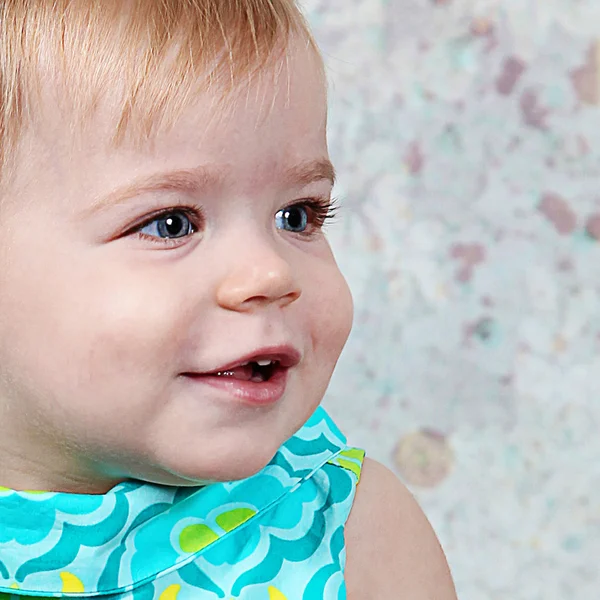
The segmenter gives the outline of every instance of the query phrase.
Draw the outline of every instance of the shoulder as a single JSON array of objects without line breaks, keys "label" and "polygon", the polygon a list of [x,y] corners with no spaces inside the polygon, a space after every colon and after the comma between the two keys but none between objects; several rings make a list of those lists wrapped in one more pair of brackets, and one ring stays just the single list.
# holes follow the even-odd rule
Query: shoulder
[{"label": "shoulder", "polygon": [[456,600],[455,591],[444,554],[427,519],[408,490],[391,471],[379,463],[366,458],[364,464],[353,507],[346,528],[346,546],[347,556],[345,576],[349,600],[366,600],[376,597],[405,598],[409,600]]}]

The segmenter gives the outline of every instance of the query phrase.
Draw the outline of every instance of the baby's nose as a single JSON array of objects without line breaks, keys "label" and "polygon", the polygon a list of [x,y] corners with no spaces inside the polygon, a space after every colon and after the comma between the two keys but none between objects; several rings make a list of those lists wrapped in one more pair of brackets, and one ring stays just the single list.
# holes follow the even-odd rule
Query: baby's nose
[{"label": "baby's nose", "polygon": [[253,310],[257,307],[273,304],[281,306],[289,305],[300,297],[301,291],[290,264],[275,248],[265,243],[256,243],[248,246],[230,270],[228,270],[217,287],[217,303],[225,309],[245,312]]}]

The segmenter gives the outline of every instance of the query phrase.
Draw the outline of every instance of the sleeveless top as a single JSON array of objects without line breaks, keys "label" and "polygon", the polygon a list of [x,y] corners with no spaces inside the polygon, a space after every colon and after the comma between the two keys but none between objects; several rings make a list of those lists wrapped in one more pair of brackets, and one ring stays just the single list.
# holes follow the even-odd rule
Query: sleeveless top
[{"label": "sleeveless top", "polygon": [[252,477],[243,480],[189,488],[164,486],[131,480],[119,484],[103,495],[11,491],[0,487],[0,600],[18,600],[24,596],[85,598],[94,597],[105,600],[344,600],[346,595],[343,573],[345,562],[344,526],[351,508],[365,452],[347,446],[343,435],[320,406],[308,422],[281,447],[269,464]]}]

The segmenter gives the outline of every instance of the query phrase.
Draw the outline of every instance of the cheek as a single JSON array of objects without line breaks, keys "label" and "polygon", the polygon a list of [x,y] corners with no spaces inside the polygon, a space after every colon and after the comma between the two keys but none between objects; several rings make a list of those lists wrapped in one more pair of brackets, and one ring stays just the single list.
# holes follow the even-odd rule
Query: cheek
[{"label": "cheek", "polygon": [[335,264],[315,281],[309,309],[310,311],[309,317],[312,323],[312,333],[315,350],[322,356],[326,358],[332,369],[337,361],[350,333],[353,317],[353,301],[348,285]]},{"label": "cheek", "polygon": [[54,397],[61,404],[79,403],[84,398],[109,402],[128,396],[128,402],[135,403],[142,389],[147,393],[149,387],[157,387],[174,363],[174,356],[184,330],[177,311],[177,299],[169,286],[154,285],[152,278],[132,277],[132,273],[122,273],[117,269],[81,269],[71,268],[68,279],[57,277],[57,273],[29,273],[23,278],[13,277],[11,295],[0,298],[0,335],[4,340],[13,339],[13,347],[4,347],[0,341],[0,358],[4,355],[12,362],[13,377],[19,379],[26,378],[37,395]]},{"label": "cheek", "polygon": [[73,321],[73,351],[81,344],[83,366],[96,383],[119,386],[119,390],[145,388],[144,383],[156,383],[172,372],[176,366],[177,350],[186,329],[181,313],[177,308],[179,299],[169,286],[159,286],[142,278],[130,279],[126,281],[111,281],[101,285],[96,281],[88,287],[83,295],[88,299],[87,306],[81,305]]}]

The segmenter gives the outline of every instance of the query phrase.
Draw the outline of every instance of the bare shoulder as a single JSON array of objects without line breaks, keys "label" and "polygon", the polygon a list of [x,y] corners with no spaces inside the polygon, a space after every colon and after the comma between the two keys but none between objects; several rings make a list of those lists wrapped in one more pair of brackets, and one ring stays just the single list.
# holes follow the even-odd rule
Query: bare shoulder
[{"label": "bare shoulder", "polygon": [[349,600],[370,600],[377,597],[397,598],[401,600],[456,600],[456,595],[445,557],[437,539],[426,517],[408,490],[392,472],[376,461],[365,459],[361,479],[357,489],[355,501],[346,528],[346,582]]}]

